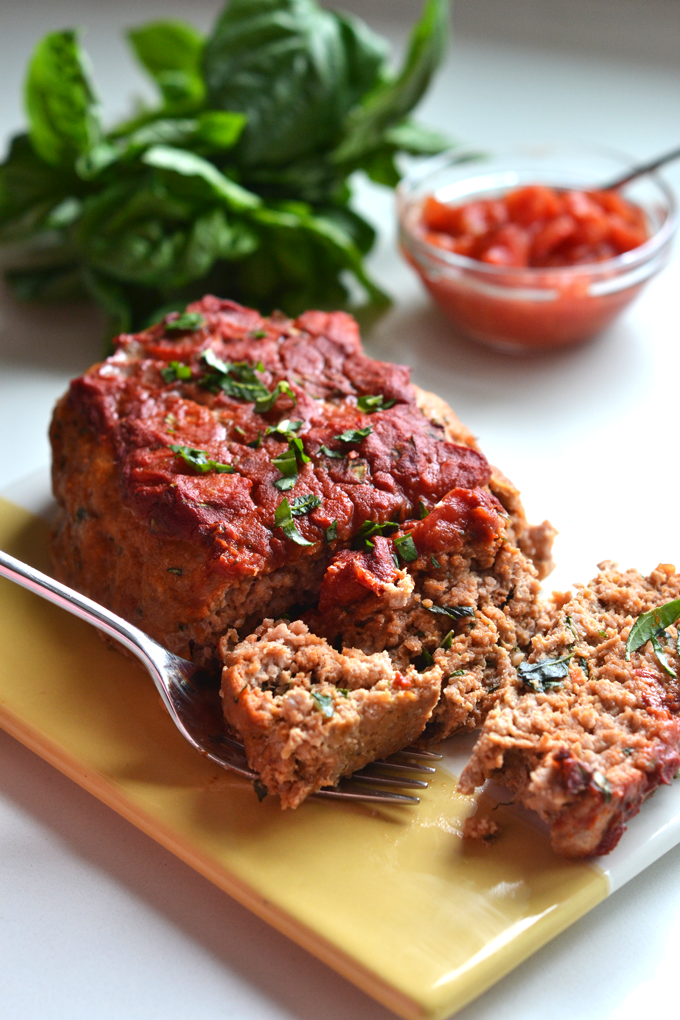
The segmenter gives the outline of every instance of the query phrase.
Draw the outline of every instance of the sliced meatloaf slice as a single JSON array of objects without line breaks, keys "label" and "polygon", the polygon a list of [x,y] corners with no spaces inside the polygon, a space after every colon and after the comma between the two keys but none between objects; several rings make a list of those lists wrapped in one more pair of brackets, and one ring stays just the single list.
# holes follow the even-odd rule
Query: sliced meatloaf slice
[{"label": "sliced meatloaf slice", "polygon": [[[519,683],[512,663],[518,661],[545,617],[545,607],[538,597],[540,588],[535,567],[507,537],[513,525],[494,498],[484,493],[453,489],[423,520],[405,525],[408,531],[369,537],[363,550],[343,550],[333,558],[322,580],[318,608],[303,617],[312,629],[341,647],[357,647],[368,654],[386,651],[398,669],[414,663],[421,668],[432,662],[441,667],[444,676],[442,696],[427,727],[425,738],[440,740],[460,730],[477,728],[508,685]],[[405,534],[412,538],[414,558],[398,564]]]},{"label": "sliced meatloaf slice", "polygon": [[515,489],[491,469],[470,435],[444,403],[413,388],[406,367],[371,360],[363,351],[356,322],[344,313],[307,312],[294,321],[278,315],[267,318],[231,302],[208,297],[188,307],[188,319],[174,313],[143,333],[118,337],[115,354],[74,381],[57,407],[52,424],[53,482],[59,513],[52,544],[54,567],[59,578],[134,622],[172,650],[201,664],[218,664],[216,648],[220,635],[233,626],[243,634],[296,605],[314,606],[326,568],[336,552],[351,548],[367,522],[393,522],[404,530],[457,487],[492,497],[494,488],[507,512],[508,535],[545,565],[550,534],[532,538]]},{"label": "sliced meatloaf slice", "polygon": [[[607,853],[616,845],[630,817],[637,813],[643,801],[661,784],[668,783],[680,766],[680,687],[677,679],[667,673],[650,642],[626,658],[626,642],[636,617],[680,596],[680,576],[669,565],[660,565],[647,579],[634,570],[620,572],[613,563],[602,563],[600,572],[588,586],[577,586],[574,596],[553,595],[551,625],[534,637],[528,662],[518,669],[525,688],[508,685],[496,706],[490,711],[459,785],[462,792],[470,792],[490,778],[505,784],[524,805],[536,811],[550,827],[553,848],[562,855],[575,858]],[[680,665],[676,648],[677,628],[668,628],[668,646],[662,650],[668,669],[680,676]]]},{"label": "sliced meatloaf slice", "polygon": [[333,785],[367,763],[407,746],[420,735],[439,697],[442,673],[436,665],[421,674],[411,666],[398,671],[386,653],[367,655],[355,648],[338,652],[298,620],[291,623],[266,621],[254,632],[231,649],[227,638],[221,643],[224,660],[222,695],[226,720],[242,737],[250,766],[257,771],[268,792],[280,795],[282,807],[297,807],[306,796],[324,786]]}]

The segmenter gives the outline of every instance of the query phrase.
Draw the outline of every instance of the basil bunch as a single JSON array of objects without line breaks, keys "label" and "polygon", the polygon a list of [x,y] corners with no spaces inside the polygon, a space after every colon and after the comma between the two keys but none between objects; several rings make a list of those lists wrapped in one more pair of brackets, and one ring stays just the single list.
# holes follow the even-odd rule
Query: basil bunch
[{"label": "basil bunch", "polygon": [[325,10],[314,0],[229,0],[208,39],[182,21],[158,21],[130,30],[127,36],[137,58],[158,86],[159,104],[106,132],[102,124],[86,58],[75,29],[49,33],[38,44],[28,66],[25,88],[28,131],[15,137],[0,172],[0,241],[8,278],[20,298],[45,300],[91,295],[109,312],[112,332],[136,329],[210,291],[268,311],[276,306],[293,315],[308,307],[340,307],[348,303],[347,273],[361,285],[369,302],[383,304],[388,300],[366,273],[362,260],[374,242],[374,229],[350,207],[349,175],[359,168],[381,184],[394,186],[400,177],[393,158],[399,151],[425,155],[445,148],[447,140],[415,124],[408,115],[424,93],[446,49],[449,0],[425,0],[422,16],[413,29],[403,68],[396,75],[388,71],[386,43],[357,18]]}]

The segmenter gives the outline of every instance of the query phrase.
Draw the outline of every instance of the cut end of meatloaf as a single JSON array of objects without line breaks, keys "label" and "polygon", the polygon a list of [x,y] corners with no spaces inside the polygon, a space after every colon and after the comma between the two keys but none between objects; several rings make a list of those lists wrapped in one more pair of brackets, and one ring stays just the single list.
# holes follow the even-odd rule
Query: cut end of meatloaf
[{"label": "cut end of meatloaf", "polygon": [[[230,626],[244,634],[295,605],[315,606],[328,563],[338,551],[352,548],[363,526],[391,522],[406,535],[453,490],[466,491],[507,514],[512,540],[523,549],[529,530],[516,489],[493,474],[471,435],[443,402],[412,387],[407,367],[371,360],[363,351],[356,322],[344,313],[307,312],[294,321],[277,314],[269,318],[229,301],[208,297],[187,307],[202,323],[193,330],[175,329],[176,312],[142,333],[118,337],[114,354],[73,382],[55,410],[52,426],[53,486],[60,512],[51,545],[56,576],[141,627],[172,650],[203,665],[218,665],[217,642]],[[542,565],[548,555],[537,540],[530,551]],[[281,513],[284,497],[292,510],[292,520]],[[473,514],[470,526],[483,525]]]},{"label": "cut end of meatloaf", "polygon": [[336,651],[325,639],[310,632],[302,621],[276,623],[267,619],[255,632],[230,649],[226,640],[221,644],[224,661],[222,696],[226,722],[242,736],[249,765],[257,771],[268,792],[280,795],[282,808],[298,806],[305,797],[324,786],[335,785],[340,778],[411,743],[420,735],[440,694],[442,670],[436,665],[421,674],[411,666],[398,671],[386,653],[367,655],[355,647]]},{"label": "cut end of meatloaf", "polygon": [[[634,570],[622,571],[608,561],[588,586],[577,586],[573,597],[553,596],[551,624],[533,638],[529,663],[566,659],[567,676],[555,680],[527,679],[537,689],[508,685],[501,699],[488,714],[470,760],[460,779],[460,791],[469,793],[490,778],[507,786],[526,807],[535,810],[550,827],[552,846],[560,855],[575,858],[606,854],[616,846],[629,818],[638,812],[643,801],[661,784],[667,784],[680,767],[680,689],[678,681],[666,673],[650,642],[626,658],[626,641],[637,616],[680,596],[680,577],[670,565],[661,565],[646,578]],[[667,630],[671,640],[664,651],[669,668],[680,675],[676,645],[677,631],[674,625]]]}]

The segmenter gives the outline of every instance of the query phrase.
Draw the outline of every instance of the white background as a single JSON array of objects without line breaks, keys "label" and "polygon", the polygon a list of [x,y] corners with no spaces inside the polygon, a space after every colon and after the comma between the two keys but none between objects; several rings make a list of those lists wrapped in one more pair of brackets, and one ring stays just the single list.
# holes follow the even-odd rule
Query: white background
[{"label": "white background", "polygon": [[[388,1020],[389,1013],[241,908],[209,883],[4,734],[0,733],[0,1017],[135,1020],[216,1017],[238,1020]],[[605,556],[647,570],[660,560],[680,563],[678,528],[678,305],[680,266],[676,260],[617,325],[584,349],[529,359],[510,359],[458,342],[396,254],[390,193],[359,184],[360,205],[384,230],[371,264],[382,284],[398,298],[368,339],[372,353],[413,365],[415,381],[442,394],[480,437],[484,451],[520,485],[532,519],[550,518],[560,530],[556,587],[587,579]],[[421,109],[422,119],[462,140],[571,138],[608,144],[642,158],[680,143],[680,4],[662,0],[462,0],[456,7],[457,36],[449,61]],[[676,848],[461,1013],[462,1020],[629,1020],[665,1007],[677,1016],[677,971],[680,954],[680,848]],[[49,455],[45,434],[53,402],[73,376],[99,357],[101,322],[90,308],[20,308],[3,292],[0,296],[0,489],[45,466]],[[155,17],[180,15],[207,29],[220,5],[202,0],[123,0],[116,2],[0,2],[0,133],[6,137],[22,126],[20,91],[23,68],[36,38],[51,28],[83,24],[107,118],[123,115],[132,95],[149,91],[125,52],[119,29]],[[354,0],[343,5],[363,13],[400,46],[405,22],[420,10],[416,0]],[[680,169],[666,176],[680,186]]]}]

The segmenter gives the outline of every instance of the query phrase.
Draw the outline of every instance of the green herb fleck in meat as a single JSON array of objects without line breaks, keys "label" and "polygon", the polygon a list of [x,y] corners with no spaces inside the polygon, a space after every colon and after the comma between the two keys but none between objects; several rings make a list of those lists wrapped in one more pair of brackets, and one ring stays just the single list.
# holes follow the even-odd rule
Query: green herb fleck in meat
[{"label": "green herb fleck in meat", "polygon": [[[649,641],[652,645],[658,661],[667,674],[675,678],[676,674],[668,662],[658,639],[663,636],[668,639],[666,628],[676,623],[680,618],[680,599],[676,599],[640,615],[631,629],[626,645],[625,659],[629,661],[631,653],[638,650]],[[676,642],[677,655],[680,659],[680,626]]]},{"label": "green herb fleck in meat", "polygon": [[299,517],[308,514],[313,510],[321,505],[322,501],[319,496],[312,494],[294,498],[290,504],[291,513],[293,517]]},{"label": "green herb fleck in meat", "polygon": [[338,529],[338,522],[336,518],[326,529],[325,532],[326,543],[330,543],[337,539]]},{"label": "green herb fleck in meat", "polygon": [[312,691],[311,695],[316,707],[323,717],[329,719],[334,715],[334,705],[332,695],[323,693],[322,692]]},{"label": "green herb fleck in meat", "polygon": [[569,655],[559,659],[545,659],[535,663],[521,662],[517,669],[518,676],[524,685],[539,693],[548,691],[552,688],[560,686],[564,678],[568,676],[569,662],[573,656]]},{"label": "green herb fleck in meat", "polygon": [[441,607],[436,605],[428,606],[430,612],[437,614],[445,615],[455,620],[471,617],[475,617],[475,608],[472,606],[459,606]]}]

